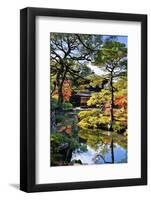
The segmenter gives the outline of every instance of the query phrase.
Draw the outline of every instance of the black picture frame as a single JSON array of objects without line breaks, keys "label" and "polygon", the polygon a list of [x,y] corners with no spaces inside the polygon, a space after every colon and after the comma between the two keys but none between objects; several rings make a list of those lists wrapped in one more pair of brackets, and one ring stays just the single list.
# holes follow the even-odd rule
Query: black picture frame
[{"label": "black picture frame", "polygon": [[[20,190],[27,192],[34,192],[53,191],[62,190],[85,189],[95,188],[116,187],[126,186],[141,185],[147,185],[147,15],[139,14],[134,14],[101,12],[74,10],[53,9],[43,8],[35,8],[29,7],[21,10],[20,13]],[[35,103],[36,99],[35,90],[36,85],[35,84],[36,77],[35,73],[36,69],[35,60],[35,20],[37,16],[46,16],[63,17],[74,18],[95,19],[111,20],[137,22],[141,22],[141,91],[141,156],[141,178],[124,179],[116,180],[104,180],[96,181],[80,182],[60,183],[40,184],[36,184],[35,179],[35,173],[36,169],[35,156],[36,152],[35,147],[36,143],[35,142],[36,133],[35,124],[35,110],[36,112]]]}]

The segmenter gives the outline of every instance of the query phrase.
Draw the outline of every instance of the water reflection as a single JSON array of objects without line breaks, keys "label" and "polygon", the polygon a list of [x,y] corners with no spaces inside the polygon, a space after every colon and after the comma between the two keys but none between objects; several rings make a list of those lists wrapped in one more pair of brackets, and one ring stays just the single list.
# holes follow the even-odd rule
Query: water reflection
[{"label": "water reflection", "polygon": [[84,130],[80,129],[78,134],[80,140],[82,144],[86,144],[87,146],[87,151],[83,152],[79,151],[79,149],[76,149],[72,154],[71,162],[77,161],[80,161],[84,165],[98,164],[117,163],[126,163],[127,161],[127,137],[122,135],[117,134],[112,132],[99,130]]},{"label": "water reflection", "polygon": [[103,164],[116,163],[127,163],[127,136],[126,132],[122,134],[109,131],[100,129],[89,129],[87,128],[83,129],[78,126],[78,120],[77,114],[73,113],[64,113],[64,115],[56,115],[57,122],[55,128],[56,132],[51,135],[51,166],[56,166],[79,165]]}]

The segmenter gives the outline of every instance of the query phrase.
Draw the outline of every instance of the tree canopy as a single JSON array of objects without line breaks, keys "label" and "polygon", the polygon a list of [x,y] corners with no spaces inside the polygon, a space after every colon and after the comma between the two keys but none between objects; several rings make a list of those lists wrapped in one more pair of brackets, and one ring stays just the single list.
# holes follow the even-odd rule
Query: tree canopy
[{"label": "tree canopy", "polygon": [[62,89],[63,83],[67,76],[70,79],[84,79],[85,75],[86,75],[90,74],[91,70],[87,67],[86,63],[90,62],[94,56],[97,51],[100,47],[102,43],[101,37],[97,35],[81,35],[75,34],[55,33],[51,33],[50,38],[50,47],[51,53],[50,57],[51,75],[56,77],[56,83],[54,83],[58,88],[59,97],[58,98],[58,104],[62,104],[63,100]]}]

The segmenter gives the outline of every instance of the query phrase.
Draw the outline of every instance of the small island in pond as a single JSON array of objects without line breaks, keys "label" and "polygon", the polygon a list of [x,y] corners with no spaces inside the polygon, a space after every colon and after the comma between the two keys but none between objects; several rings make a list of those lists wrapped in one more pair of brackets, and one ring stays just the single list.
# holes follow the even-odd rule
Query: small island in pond
[{"label": "small island in pond", "polygon": [[102,164],[127,163],[127,141],[128,135],[127,126],[127,36],[96,35],[86,34],[60,33],[50,33],[50,123],[51,127],[50,134],[50,166],[62,166]]}]

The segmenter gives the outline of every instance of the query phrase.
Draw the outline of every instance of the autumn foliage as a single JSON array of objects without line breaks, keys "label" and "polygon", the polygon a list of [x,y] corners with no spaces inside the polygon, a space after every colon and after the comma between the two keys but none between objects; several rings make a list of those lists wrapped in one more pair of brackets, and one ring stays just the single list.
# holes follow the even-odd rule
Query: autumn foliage
[{"label": "autumn foliage", "polygon": [[63,82],[62,91],[64,102],[68,102],[69,101],[72,94],[71,89],[71,81],[70,80],[66,80]]},{"label": "autumn foliage", "polygon": [[118,96],[116,99],[114,104],[122,108],[123,106],[126,110],[127,106],[127,96],[125,95],[120,95],[122,96]]}]

